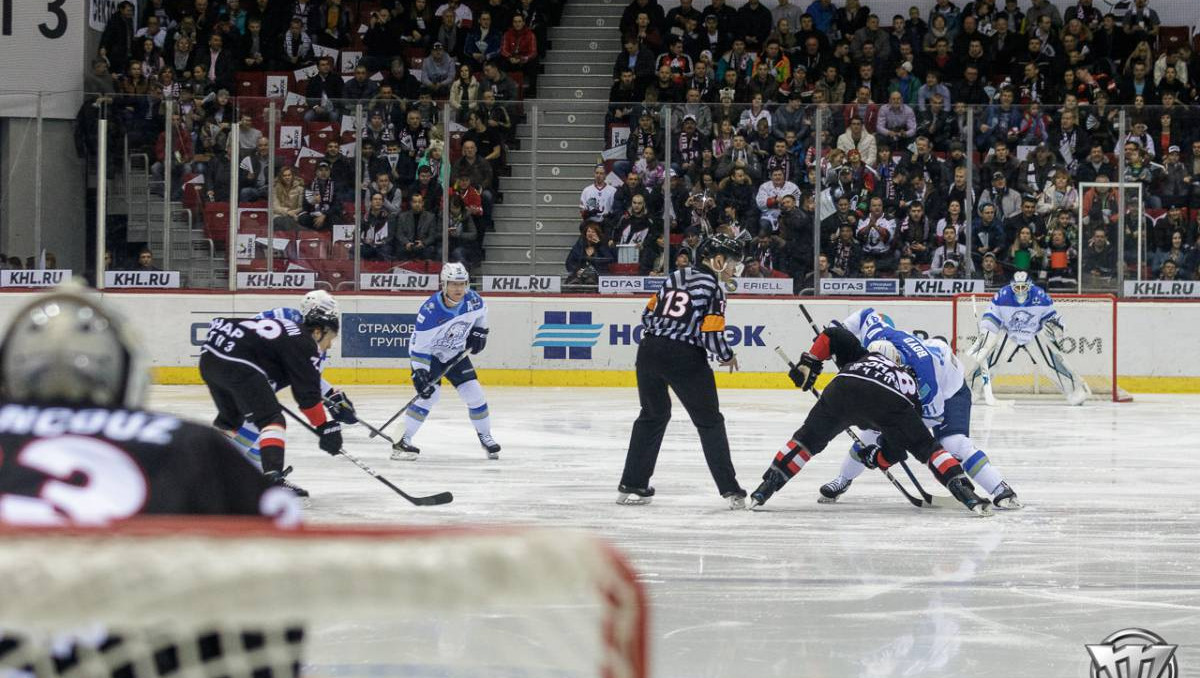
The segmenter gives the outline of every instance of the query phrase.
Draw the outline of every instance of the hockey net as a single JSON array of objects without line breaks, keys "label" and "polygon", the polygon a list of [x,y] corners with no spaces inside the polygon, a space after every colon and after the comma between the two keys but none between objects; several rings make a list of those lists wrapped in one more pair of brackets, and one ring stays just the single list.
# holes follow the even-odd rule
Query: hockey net
[{"label": "hockey net", "polygon": [[280,529],[235,521],[139,521],[114,529],[3,529],[0,538],[0,676],[250,678],[305,676],[572,678],[646,678],[646,598],[629,565],[609,546],[584,532],[535,529]]},{"label": "hockey net", "polygon": [[[1094,398],[1123,402],[1132,401],[1132,396],[1118,386],[1117,353],[1118,328],[1116,297],[1105,294],[1056,294],[1052,295],[1056,310],[1065,329],[1061,347],[1068,364],[1087,381]],[[1036,349],[1028,352],[1009,343],[1005,348],[999,362],[991,371],[993,393],[1017,396],[1062,396],[1059,388],[1034,362],[1035,358],[1040,361]],[[992,294],[958,294],[953,298],[953,347],[960,357],[971,347],[979,332],[979,318],[989,306]]]}]

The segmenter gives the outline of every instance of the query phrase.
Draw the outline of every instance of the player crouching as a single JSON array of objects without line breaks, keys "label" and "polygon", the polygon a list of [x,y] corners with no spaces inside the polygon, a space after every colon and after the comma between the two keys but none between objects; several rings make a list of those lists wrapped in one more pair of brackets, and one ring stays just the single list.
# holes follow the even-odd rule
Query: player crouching
[{"label": "player crouching", "polygon": [[879,354],[868,352],[850,331],[837,326],[826,328],[788,375],[801,390],[812,389],[825,361],[832,357],[840,370],[822,394],[802,425],[779,452],[763,476],[763,481],[751,495],[750,508],[761,505],[784,486],[815,455],[823,451],[830,441],[849,426],[878,430],[894,443],[885,449],[874,446],[863,449],[860,461],[869,468],[887,468],[903,460],[906,451],[928,466],[934,475],[966,508],[979,515],[991,515],[990,501],[977,496],[960,463],[936,442],[922,421],[916,381],[908,370]]},{"label": "player crouching", "polygon": [[464,357],[463,353],[477,354],[485,348],[488,334],[486,305],[480,295],[469,288],[469,274],[462,263],[449,263],[444,266],[441,273],[443,288],[423,303],[418,313],[409,346],[413,385],[418,395],[405,412],[391,458],[404,461],[417,460],[420,450],[411,442],[440,398],[440,387],[442,376],[449,380],[465,403],[481,444],[489,459],[498,459],[501,447],[491,435],[490,416],[485,395],[469,357]]}]

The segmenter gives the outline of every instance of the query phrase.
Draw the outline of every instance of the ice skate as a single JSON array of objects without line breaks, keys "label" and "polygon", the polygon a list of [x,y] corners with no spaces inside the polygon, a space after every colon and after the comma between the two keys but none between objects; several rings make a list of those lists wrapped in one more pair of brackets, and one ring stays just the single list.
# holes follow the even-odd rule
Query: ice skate
[{"label": "ice skate", "polygon": [[489,433],[479,433],[478,437],[481,444],[485,450],[489,460],[495,460],[499,459],[499,454],[501,447]]},{"label": "ice skate", "polygon": [[821,486],[819,491],[821,496],[816,500],[820,503],[835,503],[838,499],[849,487],[853,481],[839,476],[831,481]]},{"label": "ice skate", "polygon": [[391,455],[391,460],[406,461],[413,461],[419,458],[420,449],[414,446],[408,436],[402,436],[392,447],[393,451]]},{"label": "ice skate", "polygon": [[263,474],[272,485],[285,488],[289,490],[299,497],[305,498],[309,497],[309,492],[301,487],[287,480],[286,476],[292,472],[293,468],[289,466],[282,471],[269,471]]},{"label": "ice skate", "polygon": [[998,509],[1013,510],[1024,508],[1022,504],[1016,494],[1007,483],[1002,482],[992,500],[993,505]]},{"label": "ice skate", "polygon": [[742,510],[746,509],[746,501],[745,503],[746,494],[745,490],[740,489],[738,490],[725,493],[721,496],[728,501],[729,507],[732,510]]},{"label": "ice skate", "polygon": [[992,516],[990,500],[979,497],[975,494],[973,485],[964,477],[960,476],[949,481],[946,486],[950,493],[969,510],[979,516]]},{"label": "ice skate", "polygon": [[764,475],[763,481],[750,496],[749,508],[753,509],[763,504],[787,482],[787,478],[777,469],[771,466]]},{"label": "ice skate", "polygon": [[619,494],[616,503],[620,505],[646,505],[651,503],[652,498],[655,494],[654,487],[638,488],[620,484],[618,490]]}]

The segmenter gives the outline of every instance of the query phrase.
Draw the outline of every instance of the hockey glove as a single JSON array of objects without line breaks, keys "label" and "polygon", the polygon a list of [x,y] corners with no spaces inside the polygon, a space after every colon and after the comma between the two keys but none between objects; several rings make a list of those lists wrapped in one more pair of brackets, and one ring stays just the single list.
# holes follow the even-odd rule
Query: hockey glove
[{"label": "hockey glove", "polygon": [[357,424],[358,422],[353,404],[343,391],[332,391],[326,399],[326,405],[331,415],[335,420],[344,424]]},{"label": "hockey glove", "polygon": [[884,468],[891,466],[884,457],[880,446],[875,444],[865,445],[855,444],[852,448],[852,454],[865,466],[869,469],[875,469],[880,468],[881,462]]},{"label": "hockey glove", "polygon": [[329,421],[316,428],[319,435],[319,446],[321,450],[331,455],[335,455],[340,454],[343,442],[341,431],[341,423],[334,421]]},{"label": "hockey glove", "polygon": [[1063,337],[1064,328],[1060,322],[1056,319],[1051,319],[1044,324],[1044,329],[1048,335],[1051,341],[1056,347],[1061,345],[1061,341]]},{"label": "hockey glove", "polygon": [[788,375],[797,388],[806,391],[812,389],[823,367],[823,361],[810,353],[806,352],[801,355],[799,364],[792,366]]},{"label": "hockey glove", "polygon": [[412,381],[414,388],[419,396],[423,399],[428,399],[433,395],[436,385],[430,381],[430,373],[426,370],[414,370],[412,374]]},{"label": "hockey glove", "polygon": [[473,355],[479,353],[484,350],[487,342],[487,337],[489,330],[486,328],[472,327],[466,340],[466,347]]}]

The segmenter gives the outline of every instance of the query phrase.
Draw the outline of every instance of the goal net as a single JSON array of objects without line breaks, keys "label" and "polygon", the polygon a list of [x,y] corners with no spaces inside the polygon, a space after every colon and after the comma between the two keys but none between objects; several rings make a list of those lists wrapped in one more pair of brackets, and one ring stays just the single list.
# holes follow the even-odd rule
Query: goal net
[{"label": "goal net", "polygon": [[[1132,400],[1132,395],[1119,388],[1117,381],[1117,304],[1114,296],[1105,294],[1056,294],[1052,298],[1065,330],[1061,344],[1064,356],[1069,365],[1087,381],[1093,397],[1122,402]],[[1011,394],[1017,396],[1061,395],[1059,388],[1034,362],[1042,360],[1035,347],[1028,351],[1008,343],[998,363],[991,371],[993,391],[997,394]],[[953,347],[960,356],[968,350],[979,334],[979,318],[989,306],[992,294],[959,294],[953,298]]]},{"label": "goal net", "polygon": [[0,539],[0,676],[248,678],[307,676],[569,678],[644,678],[646,674],[646,598],[630,567],[613,548],[583,532],[536,529],[277,529],[255,522],[199,520],[139,521],[113,529],[3,529]]}]

